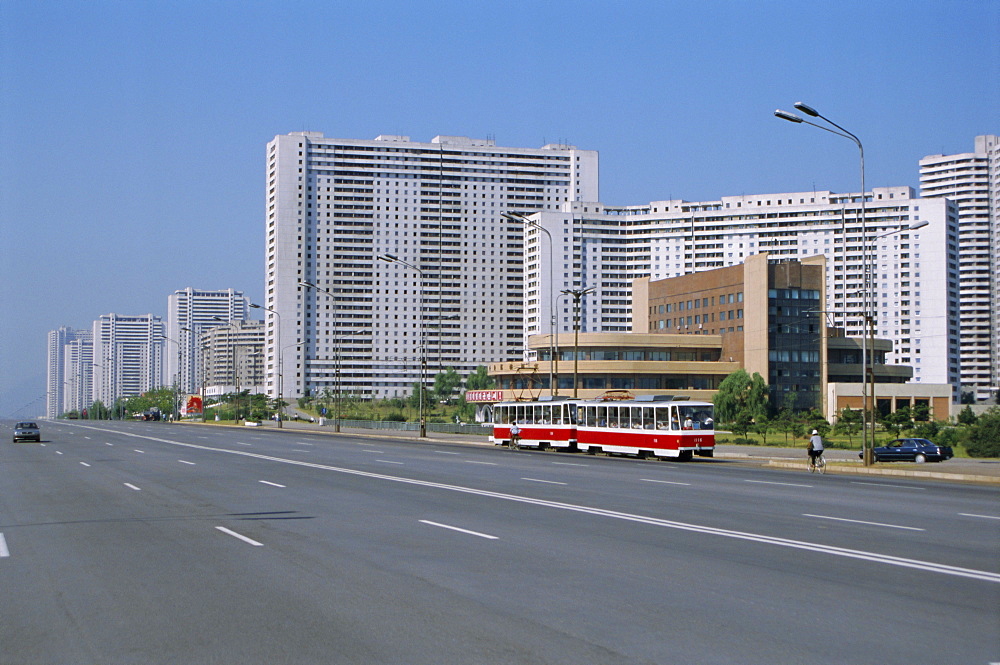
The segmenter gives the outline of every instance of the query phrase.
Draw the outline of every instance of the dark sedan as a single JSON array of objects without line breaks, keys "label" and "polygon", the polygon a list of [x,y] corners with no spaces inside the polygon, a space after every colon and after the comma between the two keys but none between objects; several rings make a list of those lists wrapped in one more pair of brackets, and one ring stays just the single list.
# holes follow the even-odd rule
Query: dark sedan
[{"label": "dark sedan", "polygon": [[938,445],[925,438],[903,438],[892,441],[889,445],[874,448],[874,461],[909,461],[919,463],[930,461],[943,461],[953,457],[952,447]]}]

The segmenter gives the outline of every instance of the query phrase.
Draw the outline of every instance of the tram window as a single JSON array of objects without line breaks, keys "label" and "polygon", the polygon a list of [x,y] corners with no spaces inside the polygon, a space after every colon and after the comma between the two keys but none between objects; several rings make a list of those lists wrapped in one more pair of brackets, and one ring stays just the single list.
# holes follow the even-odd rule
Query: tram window
[{"label": "tram window", "polygon": [[650,407],[642,407],[642,425],[643,429],[654,429],[655,427],[654,409]]},{"label": "tram window", "polygon": [[670,417],[669,408],[655,408],[656,420],[656,429],[663,430],[669,429]]}]

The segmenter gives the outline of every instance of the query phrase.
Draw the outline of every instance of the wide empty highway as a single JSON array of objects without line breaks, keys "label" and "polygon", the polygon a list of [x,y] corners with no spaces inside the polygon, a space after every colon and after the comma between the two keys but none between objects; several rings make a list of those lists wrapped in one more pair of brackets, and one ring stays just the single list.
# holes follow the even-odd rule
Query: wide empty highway
[{"label": "wide empty highway", "polygon": [[674,463],[505,450],[440,442],[191,425],[43,422],[43,444],[0,444],[0,663],[391,663],[395,664],[504,663],[968,663],[1000,663],[1000,505],[995,487],[779,472],[721,460]]}]

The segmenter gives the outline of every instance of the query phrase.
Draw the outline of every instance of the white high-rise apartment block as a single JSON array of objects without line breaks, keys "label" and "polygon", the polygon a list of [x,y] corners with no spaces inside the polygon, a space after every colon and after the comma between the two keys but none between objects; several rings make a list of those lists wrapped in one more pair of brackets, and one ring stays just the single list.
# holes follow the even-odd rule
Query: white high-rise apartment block
[{"label": "white high-rise apartment block", "polygon": [[229,290],[202,290],[189,287],[175,292],[168,297],[166,364],[165,382],[169,385],[176,385],[181,392],[194,393],[200,391],[202,378],[199,374],[203,352],[198,340],[200,335],[213,328],[233,322],[247,320],[249,300],[241,291]]},{"label": "white high-rise apartment block", "polygon": [[263,322],[241,320],[225,325],[209,328],[201,337],[201,343],[204,348],[204,395],[209,396],[217,396],[246,390],[256,394],[264,391],[264,339],[265,331]]},{"label": "white high-rise apartment block", "polygon": [[109,409],[119,398],[137,395],[162,386],[164,339],[164,326],[160,317],[150,314],[135,316],[125,316],[112,313],[100,317],[93,325],[94,362],[93,401],[100,401]]},{"label": "white high-rise apartment block", "polygon": [[92,331],[62,327],[48,333],[47,356],[46,418],[53,418],[70,411],[80,412],[90,406],[92,391],[93,352]]},{"label": "white high-rise apartment block", "polygon": [[[598,154],[566,145],[546,145],[539,149],[499,147],[492,141],[440,135],[428,143],[413,142],[406,136],[381,136],[373,140],[333,139],[315,131],[276,136],[267,146],[266,197],[266,307],[278,314],[267,312],[267,392],[277,394],[280,372],[285,396],[294,397],[332,388],[373,397],[406,396],[421,376],[421,358],[427,378],[450,366],[463,374],[496,360],[520,360],[523,354],[523,320],[522,225],[507,222],[500,213],[558,210],[567,202],[598,199]],[[398,262],[379,261],[380,254],[396,257]]]},{"label": "white high-rise apartment block", "polygon": [[[848,336],[862,336],[865,301],[862,296],[864,265],[874,274],[876,336],[895,342],[889,362],[914,366],[914,382],[958,385],[958,208],[950,201],[917,198],[910,187],[874,188],[866,197],[866,233],[860,223],[861,196],[824,191],[734,196],[710,202],[657,201],[641,206],[613,207],[597,203],[571,202],[560,212],[543,212],[532,217],[552,234],[556,246],[555,285],[550,284],[547,255],[542,234],[528,233],[525,240],[526,334],[548,334],[549,293],[593,287],[596,291],[582,300],[582,332],[631,332],[632,280],[644,277],[660,279],[742,263],[747,256],[767,251],[772,260],[801,259],[823,253],[827,258],[827,299],[824,314],[830,324],[845,328]],[[573,331],[573,298],[557,298],[557,333]],[[724,324],[697,321],[687,332],[704,335]],[[925,220],[927,225],[915,231],[907,228]]]},{"label": "white high-rise apartment block", "polygon": [[961,371],[962,392],[972,392],[979,401],[996,396],[1000,388],[1000,256],[1000,135],[983,135],[975,137],[974,152],[949,155],[932,155],[919,160],[921,193],[924,198],[939,197],[948,198],[958,204],[959,228]]}]

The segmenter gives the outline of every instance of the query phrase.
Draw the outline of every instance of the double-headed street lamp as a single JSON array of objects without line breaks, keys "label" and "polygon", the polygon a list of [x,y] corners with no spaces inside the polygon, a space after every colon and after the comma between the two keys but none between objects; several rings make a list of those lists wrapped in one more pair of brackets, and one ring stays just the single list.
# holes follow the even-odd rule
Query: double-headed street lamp
[{"label": "double-headed street lamp", "polygon": [[388,263],[395,263],[411,269],[418,273],[420,282],[420,296],[418,304],[418,351],[420,367],[418,389],[418,399],[419,437],[426,437],[426,424],[423,416],[425,368],[426,364],[424,343],[423,318],[423,303],[424,277],[422,269],[391,254],[381,254],[377,258]]},{"label": "double-headed street lamp", "polygon": [[[794,107],[804,114],[821,119],[836,129],[812,122],[779,109],[774,112],[775,117],[799,124],[804,123],[852,141],[857,145],[860,155],[861,204],[860,211],[860,221],[862,232],[862,307],[867,318],[872,298],[869,269],[869,247],[865,205],[866,199],[864,154],[863,145],[858,137],[821,114],[811,107],[801,102],[795,102]],[[869,411],[868,393],[866,388],[867,344],[862,344],[863,455],[864,465],[869,466],[873,464],[874,433],[874,415],[872,412],[871,440],[869,444],[867,419]],[[870,352],[874,356],[874,348]]]},{"label": "double-headed street lamp", "polygon": [[578,396],[578,371],[579,351],[578,340],[580,324],[580,306],[582,298],[595,291],[595,287],[588,287],[583,289],[569,289],[560,291],[562,294],[571,296],[574,301],[574,366],[573,389],[573,396],[575,400]]},{"label": "double-headed street lamp", "polygon": [[259,309],[265,311],[274,315],[277,320],[275,340],[275,347],[277,351],[277,398],[279,410],[278,415],[278,427],[283,428],[284,413],[283,408],[284,404],[283,393],[283,375],[282,348],[280,344],[280,339],[281,325],[280,314],[276,311],[258,304],[251,303],[249,306],[254,309]]},{"label": "double-headed street lamp", "polygon": [[558,395],[558,369],[557,346],[555,337],[556,333],[556,310],[554,304],[554,296],[555,284],[553,276],[554,262],[554,248],[553,239],[550,231],[538,223],[519,213],[503,212],[502,216],[510,221],[523,223],[545,233],[549,241],[550,256],[549,261],[550,331],[550,394],[554,396]]}]

